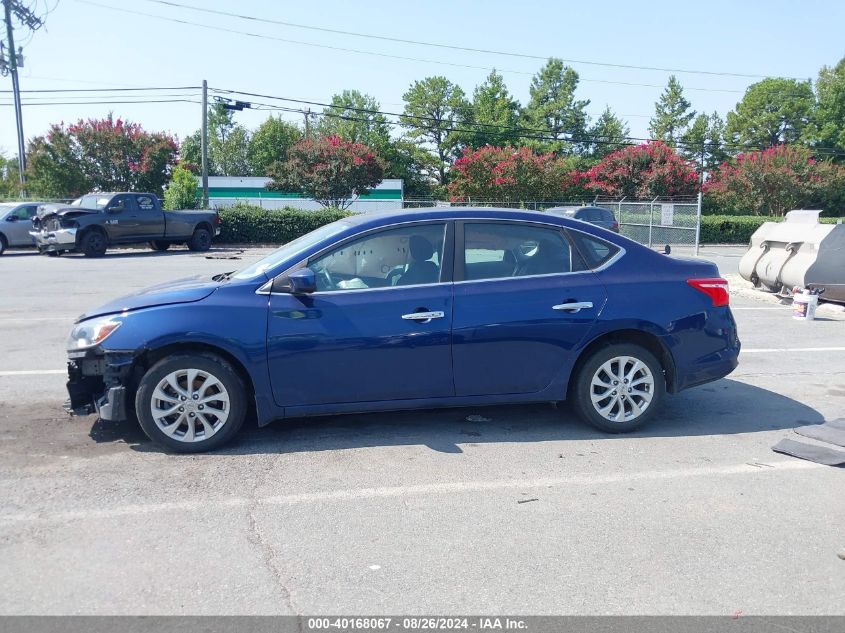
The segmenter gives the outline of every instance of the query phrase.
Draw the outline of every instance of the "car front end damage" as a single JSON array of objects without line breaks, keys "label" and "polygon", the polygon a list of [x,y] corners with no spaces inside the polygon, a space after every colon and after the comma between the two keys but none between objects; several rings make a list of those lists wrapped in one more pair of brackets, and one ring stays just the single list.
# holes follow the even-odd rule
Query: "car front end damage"
[{"label": "car front end damage", "polygon": [[28,231],[40,253],[59,252],[74,250],[77,246],[77,235],[79,228],[78,219],[84,216],[98,213],[93,210],[81,209],[74,207],[64,207],[57,205],[44,205],[38,208],[37,214],[32,220],[33,230]]},{"label": "car front end damage", "polygon": [[68,357],[68,378],[67,387],[69,398],[64,408],[73,415],[88,415],[96,412],[101,419],[109,421],[122,421],[126,419],[128,410],[127,397],[136,351],[124,351],[105,348],[100,344],[122,325],[125,314],[96,317],[78,322],[71,331],[66,346]]},{"label": "car front end damage", "polygon": [[103,420],[117,422],[126,420],[128,412],[133,407],[127,401],[135,356],[135,351],[104,351],[101,347],[88,350],[69,353],[67,390],[70,398],[65,402],[65,409],[72,415],[89,415],[95,413]]}]

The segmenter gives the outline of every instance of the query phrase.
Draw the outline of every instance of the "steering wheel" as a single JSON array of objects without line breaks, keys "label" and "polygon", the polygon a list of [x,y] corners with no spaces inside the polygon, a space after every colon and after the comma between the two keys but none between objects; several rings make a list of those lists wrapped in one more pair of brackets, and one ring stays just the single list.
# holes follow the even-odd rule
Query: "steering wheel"
[{"label": "steering wheel", "polygon": [[321,267],[314,270],[316,285],[318,290],[330,290],[335,289],[335,285],[327,268]]}]

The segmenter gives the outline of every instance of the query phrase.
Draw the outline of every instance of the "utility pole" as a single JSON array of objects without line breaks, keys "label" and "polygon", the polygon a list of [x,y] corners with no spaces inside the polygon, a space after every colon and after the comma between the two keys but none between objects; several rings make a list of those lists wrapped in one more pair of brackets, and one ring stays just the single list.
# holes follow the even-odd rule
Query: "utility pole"
[{"label": "utility pole", "polygon": [[305,137],[310,139],[310,118],[311,112],[309,107],[307,110],[303,111],[305,123]]},{"label": "utility pole", "polygon": [[202,114],[201,137],[201,159],[202,181],[202,206],[207,209],[209,204],[208,179],[208,123],[207,100],[207,80],[204,79],[202,83]]},{"label": "utility pole", "polygon": [[25,171],[26,166],[24,136],[23,130],[21,101],[20,96],[20,89],[17,70],[18,66],[18,56],[15,51],[12,22],[11,18],[12,8],[12,0],[2,0],[3,2],[9,52],[9,61],[8,66],[12,79],[14,101],[17,129],[19,173],[20,182],[22,189],[24,189],[26,180]]}]

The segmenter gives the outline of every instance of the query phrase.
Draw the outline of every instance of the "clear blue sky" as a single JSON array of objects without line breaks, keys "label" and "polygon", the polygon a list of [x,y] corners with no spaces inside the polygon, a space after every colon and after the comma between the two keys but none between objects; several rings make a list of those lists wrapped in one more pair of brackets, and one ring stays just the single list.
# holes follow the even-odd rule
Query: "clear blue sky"
[{"label": "clear blue sky", "polygon": [[[501,0],[404,2],[323,0],[316,2],[172,0],[179,3],[316,26],[464,46],[609,63],[816,79],[820,66],[835,64],[845,53],[845,1],[781,0],[687,2],[569,1],[505,2]],[[342,89],[354,88],[373,95],[387,111],[401,110],[403,94],[413,80],[440,73],[462,86],[469,95],[494,66],[503,74],[510,91],[525,104],[531,75],[543,64],[541,60],[454,51],[312,31],[206,14],[139,0],[96,0],[101,4],[208,25],[317,44],[483,67],[475,69],[365,55],[222,32],[115,11],[74,0],[59,0],[45,27],[30,38],[19,32],[26,58],[21,89],[199,85],[204,77],[211,86],[325,102]],[[628,122],[633,136],[647,136],[648,121],[661,88],[600,83],[604,81],[665,85],[669,73],[571,63],[582,77],[578,97],[591,100],[588,110],[595,117],[607,104]],[[24,105],[24,123],[27,139],[44,132],[50,123],[113,114],[141,123],[148,130],[167,130],[182,138],[199,127],[201,112],[197,103],[112,105]],[[754,78],[676,73],[696,111],[727,113]],[[9,155],[16,151],[14,109],[0,105],[0,150]],[[236,120],[253,129],[267,116],[267,112],[243,111]],[[24,101],[103,100],[75,94],[72,98],[29,94]],[[0,78],[0,90],[10,90],[10,78]],[[39,7],[52,6],[56,0],[39,0]],[[3,92],[0,103],[11,103],[11,96]],[[285,118],[301,121],[301,115],[283,114]]]}]

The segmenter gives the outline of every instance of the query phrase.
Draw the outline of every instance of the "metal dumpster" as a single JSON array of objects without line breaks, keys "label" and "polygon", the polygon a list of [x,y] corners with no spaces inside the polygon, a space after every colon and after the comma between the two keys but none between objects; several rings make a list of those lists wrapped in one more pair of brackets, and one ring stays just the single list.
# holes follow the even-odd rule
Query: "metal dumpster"
[{"label": "metal dumpster", "polygon": [[825,287],[824,298],[830,301],[845,302],[845,224],[822,224],[818,221],[820,210],[795,210],[787,213],[784,222],[766,222],[752,235],[750,249],[740,260],[739,273],[743,278],[750,281],[758,288],[772,292],[788,291],[795,287]]}]

